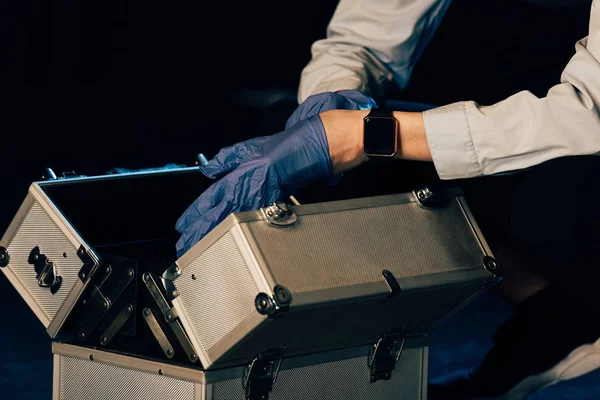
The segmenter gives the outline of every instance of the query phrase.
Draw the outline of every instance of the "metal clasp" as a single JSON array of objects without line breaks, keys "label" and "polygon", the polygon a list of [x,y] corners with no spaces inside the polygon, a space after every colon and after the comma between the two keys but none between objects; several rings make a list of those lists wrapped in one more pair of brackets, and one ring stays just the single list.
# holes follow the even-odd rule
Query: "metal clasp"
[{"label": "metal clasp", "polygon": [[267,223],[273,226],[279,227],[284,226],[289,226],[297,221],[297,215],[284,203],[280,203],[272,202],[269,206],[261,209],[262,212],[266,219]]},{"label": "metal clasp", "polygon": [[279,373],[283,357],[281,349],[280,350],[266,351],[261,353],[252,360],[250,364],[246,367],[242,381],[242,386],[245,393],[245,400],[267,400]]},{"label": "metal clasp", "polygon": [[370,382],[372,383],[381,380],[387,380],[391,379],[391,375],[402,353],[406,339],[406,335],[403,333],[396,335],[383,335],[373,346],[368,358],[368,365],[370,372]]},{"label": "metal clasp", "polygon": [[38,286],[44,288],[49,287],[53,295],[60,289],[63,280],[61,276],[58,276],[56,265],[43,254],[41,254],[39,247],[35,246],[31,251],[28,259],[28,263],[34,265]]},{"label": "metal clasp", "polygon": [[416,198],[419,202],[422,207],[429,209],[437,209],[445,207],[448,203],[449,199],[443,192],[439,191],[432,191],[429,187],[425,186],[424,187],[413,192]]}]

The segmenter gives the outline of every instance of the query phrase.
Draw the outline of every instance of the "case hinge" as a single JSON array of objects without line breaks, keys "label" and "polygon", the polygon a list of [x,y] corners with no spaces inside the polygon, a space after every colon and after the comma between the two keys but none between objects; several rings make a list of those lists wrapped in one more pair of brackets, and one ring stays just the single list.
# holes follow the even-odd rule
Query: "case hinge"
[{"label": "case hinge", "polygon": [[391,379],[391,375],[396,366],[397,362],[400,357],[403,350],[406,339],[406,335],[403,333],[401,334],[393,334],[383,335],[373,346],[368,358],[368,365],[370,372],[370,382],[372,383],[381,380],[387,380]]},{"label": "case hinge", "polygon": [[77,254],[83,264],[78,274],[79,277],[82,282],[86,282],[90,277],[95,270],[95,267],[100,264],[95,262],[90,255],[82,245],[78,248]]},{"label": "case hinge", "polygon": [[177,312],[169,303],[161,291],[155,279],[151,273],[147,272],[143,274],[143,280],[146,287],[150,293],[159,309],[165,322],[170,326],[178,341],[181,345],[189,360],[193,363],[198,362],[198,357],[182,325]]},{"label": "case hinge", "polygon": [[245,400],[267,400],[270,393],[277,378],[281,365],[283,356],[282,351],[278,350],[265,351],[256,356],[245,369],[242,381],[242,386],[245,392]]},{"label": "case hinge", "polygon": [[144,319],[151,331],[167,358],[173,358],[174,354],[174,350],[171,344],[159,324],[154,314],[150,308],[143,308],[143,315]]},{"label": "case hinge", "polygon": [[265,217],[268,224],[275,227],[281,227],[288,226],[294,224],[297,220],[297,215],[284,203],[280,203],[272,202],[269,206],[261,209],[261,211]]},{"label": "case hinge", "polygon": [[[80,340],[85,340],[99,325],[108,312],[134,279],[136,266],[134,261],[105,256],[104,260],[111,263],[112,265],[104,264],[93,274],[92,281],[79,301],[79,309],[74,318],[79,326],[79,331],[77,335]],[[119,330],[129,317],[125,311],[118,319],[116,323],[108,333],[103,336],[106,343],[102,343],[102,338],[100,338],[101,344],[106,345]]]}]

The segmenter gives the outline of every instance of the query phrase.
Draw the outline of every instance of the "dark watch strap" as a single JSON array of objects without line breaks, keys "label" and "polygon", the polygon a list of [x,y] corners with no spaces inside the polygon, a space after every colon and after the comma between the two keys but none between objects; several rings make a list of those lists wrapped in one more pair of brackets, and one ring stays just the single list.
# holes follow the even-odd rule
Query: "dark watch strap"
[{"label": "dark watch strap", "polygon": [[369,113],[368,116],[379,117],[393,117],[393,111],[395,110],[388,108],[372,108]]}]

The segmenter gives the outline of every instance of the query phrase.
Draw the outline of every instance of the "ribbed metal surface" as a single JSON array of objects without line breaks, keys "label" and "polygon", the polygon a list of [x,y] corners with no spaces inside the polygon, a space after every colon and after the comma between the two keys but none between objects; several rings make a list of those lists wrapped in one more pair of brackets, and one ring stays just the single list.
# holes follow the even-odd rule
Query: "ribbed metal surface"
[{"label": "ribbed metal surface", "polygon": [[234,351],[222,357],[222,361],[242,362],[256,355],[257,349],[285,347],[288,352],[301,352],[320,351],[334,346],[338,348],[352,347],[357,345],[375,342],[385,332],[399,332],[404,330],[413,335],[419,335],[429,332],[431,328],[479,289],[479,285],[472,286],[452,286],[431,291],[418,291],[404,294],[385,302],[378,300],[359,302],[344,302],[316,308],[310,307],[294,310],[288,314],[270,321],[259,330],[248,336]]},{"label": "ribbed metal surface", "polygon": [[[361,357],[338,361],[306,366],[292,369],[282,370],[269,396],[270,400],[383,400],[405,399],[416,400],[424,400],[422,391],[423,379],[424,348],[405,349],[401,356],[390,380],[369,383],[369,371],[367,365],[367,357]],[[244,392],[242,388],[241,379],[233,379],[214,383],[210,400],[238,400],[244,398]]]},{"label": "ribbed metal surface", "polygon": [[254,301],[258,290],[245,262],[230,232],[228,232],[219,239],[187,266],[182,266],[183,271],[181,276],[175,280],[175,286],[180,294],[179,299],[191,322],[192,328],[200,343],[207,351],[255,310]]},{"label": "ribbed metal surface", "polygon": [[382,269],[389,269],[397,278],[466,269],[482,265],[482,253],[457,201],[453,201],[448,207],[438,210],[426,210],[414,203],[409,203],[300,216],[296,224],[280,229],[275,229],[261,221],[252,222],[248,225],[276,280],[294,292],[324,289],[380,280]]},{"label": "ribbed metal surface", "polygon": [[128,369],[66,356],[61,356],[60,365],[60,400],[194,400],[195,390],[194,383],[132,369]]},{"label": "ribbed metal surface", "polygon": [[[82,266],[82,262],[76,254],[77,248],[73,246],[61,230],[44,210],[40,204],[35,202],[26,215],[15,235],[7,247],[10,255],[10,262],[9,266],[23,286],[41,308],[48,318],[52,320],[78,279],[78,273]],[[44,288],[38,286],[34,266],[28,263],[28,258],[31,251],[36,246],[40,247],[40,252],[56,265],[58,275],[64,279],[57,293],[53,295],[48,287]]]}]

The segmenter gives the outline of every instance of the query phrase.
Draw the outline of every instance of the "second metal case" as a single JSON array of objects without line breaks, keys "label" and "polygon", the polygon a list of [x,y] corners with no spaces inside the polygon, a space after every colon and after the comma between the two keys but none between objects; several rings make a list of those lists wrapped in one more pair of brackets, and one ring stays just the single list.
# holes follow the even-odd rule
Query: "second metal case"
[{"label": "second metal case", "polygon": [[296,400],[317,399],[340,400],[388,400],[398,398],[409,400],[426,400],[428,346],[421,340],[408,340],[398,357],[397,367],[386,380],[372,381],[369,364],[370,350],[368,346],[364,346],[281,359],[276,358],[257,360],[253,364],[237,366],[213,371],[205,371],[189,365],[174,365],[112,352],[60,343],[53,343],[54,364],[53,400],[62,400],[244,400]]}]

